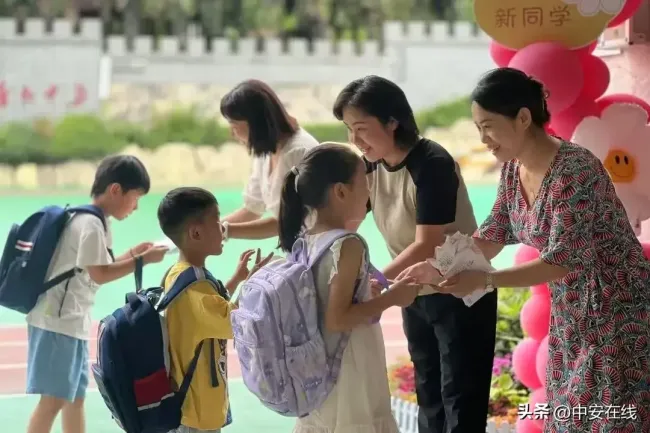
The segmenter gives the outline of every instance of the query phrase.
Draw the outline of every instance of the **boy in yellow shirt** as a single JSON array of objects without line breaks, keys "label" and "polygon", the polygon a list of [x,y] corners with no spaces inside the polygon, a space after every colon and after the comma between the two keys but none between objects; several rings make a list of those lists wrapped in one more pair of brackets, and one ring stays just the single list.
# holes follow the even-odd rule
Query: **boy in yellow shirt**
[{"label": "boy in yellow shirt", "polygon": [[166,321],[169,339],[169,349],[171,365],[171,376],[178,389],[200,343],[203,342],[196,369],[183,405],[181,426],[172,433],[215,433],[231,422],[227,385],[227,374],[226,341],[233,338],[229,313],[237,306],[229,300],[239,284],[271,259],[272,254],[261,261],[258,251],[255,267],[249,272],[248,263],[254,251],[250,250],[243,253],[234,275],[224,286],[205,269],[205,260],[209,256],[222,254],[223,231],[217,199],[209,191],[199,188],[185,187],[172,190],[163,199],[158,208],[158,218],[162,231],[180,249],[179,261],[169,270],[164,282],[165,291],[169,290],[178,276],[192,266],[196,273],[197,281],[185,289],[166,310]]}]

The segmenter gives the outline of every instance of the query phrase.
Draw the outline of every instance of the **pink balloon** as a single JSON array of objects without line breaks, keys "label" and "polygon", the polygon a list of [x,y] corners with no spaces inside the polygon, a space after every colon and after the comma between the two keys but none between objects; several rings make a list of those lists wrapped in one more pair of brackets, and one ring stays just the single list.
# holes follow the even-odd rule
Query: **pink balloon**
[{"label": "pink balloon", "polygon": [[535,363],[536,373],[539,380],[542,384],[546,383],[547,374],[546,374],[549,357],[549,350],[548,335],[541,340],[538,348],[535,359]]},{"label": "pink balloon", "polygon": [[584,78],[580,55],[557,42],[537,42],[518,50],[508,65],[524,72],[543,83],[549,95],[547,102],[551,114],[558,113],[570,107],[577,99],[583,86]]},{"label": "pink balloon", "polygon": [[522,384],[530,389],[535,389],[541,387],[542,383],[539,379],[537,375],[535,362],[538,349],[540,342],[532,338],[525,338],[521,341],[520,341],[513,351],[512,356],[512,366],[515,376]]},{"label": "pink balloon", "polygon": [[489,43],[489,52],[492,59],[499,67],[504,67],[508,65],[512,58],[516,53],[516,51],[506,47],[493,40]]},{"label": "pink balloon", "polygon": [[598,106],[594,100],[591,99],[579,98],[572,106],[560,113],[551,115],[551,126],[556,133],[557,136],[566,140],[570,140],[575,129],[580,122],[587,116],[598,116],[600,113]]},{"label": "pink balloon", "polygon": [[642,4],[643,0],[626,0],[621,11],[608,23],[607,27],[610,28],[615,27],[621,24],[626,21],[634,15]]},{"label": "pink balloon", "polygon": [[549,126],[551,125],[547,123],[544,127],[545,130],[547,134],[552,135],[557,135],[554,130]]},{"label": "pink balloon", "polygon": [[641,243],[643,250],[644,255],[646,259],[650,260],[650,243],[648,242],[641,242]]},{"label": "pink balloon", "polygon": [[537,425],[532,419],[528,418],[518,419],[515,426],[516,433],[542,433],[542,429],[539,427]]},{"label": "pink balloon", "polygon": [[550,290],[549,285],[545,283],[537,285],[531,286],[531,293],[534,295],[545,296],[550,298]]},{"label": "pink balloon", "polygon": [[[543,405],[546,401],[546,392],[543,386],[532,392],[529,398],[528,406],[529,412],[534,412],[536,405]],[[533,421],[541,430],[544,427],[545,419],[535,419],[533,414]],[[537,415],[546,416],[550,416],[550,414],[546,414],[543,410],[539,410]]]},{"label": "pink balloon", "polygon": [[531,338],[538,340],[542,340],[549,332],[551,308],[551,303],[550,298],[542,295],[532,295],[525,303],[520,312],[520,319],[522,330]]},{"label": "pink balloon", "polygon": [[525,263],[539,258],[540,253],[536,248],[525,245],[522,244],[517,250],[514,257],[514,261],[515,265]]},{"label": "pink balloon", "polygon": [[584,78],[584,85],[580,97],[587,99],[596,99],[603,95],[609,86],[610,80],[610,71],[606,63],[601,58],[591,55],[583,57],[582,62],[583,68],[585,73]]},{"label": "pink balloon", "polygon": [[627,94],[611,94],[603,97],[597,100],[596,103],[599,109],[599,113],[603,111],[606,107],[615,103],[624,103],[635,104],[640,106],[645,109],[650,116],[650,104],[647,102],[633,95]]}]

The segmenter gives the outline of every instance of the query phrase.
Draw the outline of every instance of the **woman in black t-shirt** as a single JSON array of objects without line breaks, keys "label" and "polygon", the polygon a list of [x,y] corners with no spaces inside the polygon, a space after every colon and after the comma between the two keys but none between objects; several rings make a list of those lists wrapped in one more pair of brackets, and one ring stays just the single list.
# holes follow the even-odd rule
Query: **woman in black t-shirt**
[{"label": "woman in black t-shirt", "polygon": [[[349,83],[339,95],[334,106],[334,115],[347,125],[350,140],[363,153],[370,190],[369,208],[393,258],[383,271],[387,278],[392,279],[409,266],[434,256],[436,247],[444,243],[445,235],[458,231],[471,236],[477,227],[471,203],[457,163],[441,145],[420,136],[413,112],[402,90],[389,80],[376,76],[368,76]],[[412,305],[402,310],[404,329],[415,370],[416,389],[419,407],[419,433],[485,433],[494,351],[496,319],[496,293],[489,294],[468,309],[461,300],[449,295],[435,293],[434,288],[425,287]]]}]

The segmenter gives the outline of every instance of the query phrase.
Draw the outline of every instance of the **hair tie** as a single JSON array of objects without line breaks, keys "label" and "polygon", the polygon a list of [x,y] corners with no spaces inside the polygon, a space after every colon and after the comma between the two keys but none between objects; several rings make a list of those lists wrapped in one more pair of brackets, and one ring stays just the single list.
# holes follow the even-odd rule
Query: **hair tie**
[{"label": "hair tie", "polygon": [[296,166],[292,166],[291,171],[295,176],[298,176],[299,175],[299,171],[297,167]]}]

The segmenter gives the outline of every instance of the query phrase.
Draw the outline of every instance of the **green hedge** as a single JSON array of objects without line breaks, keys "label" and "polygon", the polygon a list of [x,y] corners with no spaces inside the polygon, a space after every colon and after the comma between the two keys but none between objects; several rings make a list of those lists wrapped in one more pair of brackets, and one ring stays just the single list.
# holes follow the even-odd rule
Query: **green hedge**
[{"label": "green hedge", "polygon": [[[55,123],[44,120],[20,123],[10,123],[0,127],[0,163],[16,165],[28,162],[41,164],[62,162],[73,159],[88,160],[95,160],[118,151],[130,144],[137,144],[145,148],[153,149],[164,144],[172,142],[181,142],[190,144],[219,146],[227,141],[231,141],[229,128],[221,124],[215,119],[203,118],[192,109],[176,110],[166,115],[154,117],[148,127],[138,124],[124,121],[106,120],[94,115],[69,115]],[[440,127],[449,126],[459,119],[470,117],[470,105],[467,97],[416,113],[418,124],[423,132],[428,128],[434,126]],[[320,141],[347,141],[347,131],[341,122],[330,123],[308,124],[302,126]]]}]

